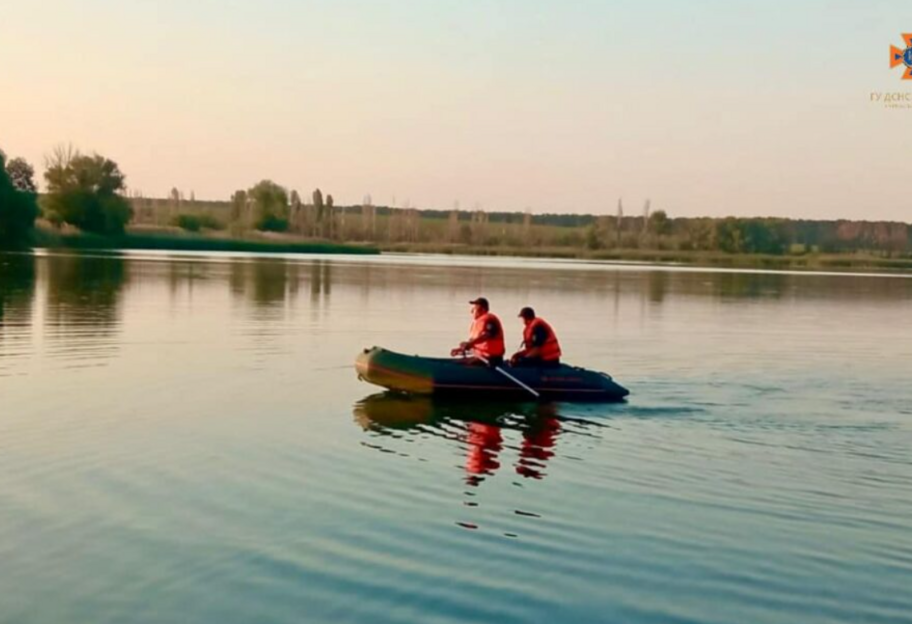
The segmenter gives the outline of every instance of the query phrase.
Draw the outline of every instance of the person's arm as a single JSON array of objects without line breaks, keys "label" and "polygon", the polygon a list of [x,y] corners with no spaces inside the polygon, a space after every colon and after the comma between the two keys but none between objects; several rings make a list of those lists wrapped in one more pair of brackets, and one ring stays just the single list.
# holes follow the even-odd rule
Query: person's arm
[{"label": "person's arm", "polygon": [[540,325],[533,329],[531,343],[525,350],[524,357],[531,358],[538,357],[540,356],[542,347],[548,339],[548,333],[546,329]]},{"label": "person's arm", "polygon": [[532,336],[529,341],[523,341],[523,348],[514,354],[511,358],[511,363],[515,364],[522,359],[538,357],[541,353],[541,349],[548,337],[547,330],[540,326],[533,328]]},{"label": "person's arm", "polygon": [[477,337],[460,343],[459,347],[450,352],[454,355],[469,350],[476,344],[496,337],[498,332],[498,327],[496,323],[490,320],[485,326],[484,331]]}]

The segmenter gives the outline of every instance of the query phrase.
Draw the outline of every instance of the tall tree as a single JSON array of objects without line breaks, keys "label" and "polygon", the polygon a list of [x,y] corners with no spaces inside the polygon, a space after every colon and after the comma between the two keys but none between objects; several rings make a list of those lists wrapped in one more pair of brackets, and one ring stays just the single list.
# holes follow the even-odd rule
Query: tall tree
[{"label": "tall tree", "polygon": [[30,236],[39,211],[37,203],[37,194],[33,191],[21,189],[8,172],[5,154],[0,150],[0,246],[10,248],[24,247],[28,245]]},{"label": "tall tree", "polygon": [[238,190],[231,196],[231,220],[235,222],[242,220],[245,215],[247,203],[247,192],[244,190]]},{"label": "tall tree", "polygon": [[334,207],[334,200],[331,194],[327,194],[326,199],[325,213],[324,214],[326,223],[325,236],[329,238],[334,238],[336,234],[335,212]]},{"label": "tall tree", "polygon": [[619,198],[618,202],[617,213],[616,236],[616,246],[620,247],[621,241],[621,235],[624,215],[622,202],[622,198]]},{"label": "tall tree", "polygon": [[315,226],[317,236],[325,236],[324,227],[324,205],[322,192],[318,188],[313,191],[312,196],[314,208]]},{"label": "tall tree", "polygon": [[34,179],[34,169],[26,160],[17,157],[9,161],[6,165],[6,171],[14,187],[20,191],[30,193],[37,193],[37,186]]},{"label": "tall tree", "polygon": [[117,163],[98,154],[84,155],[70,148],[58,148],[48,160],[45,178],[48,185],[48,207],[62,221],[89,232],[112,235],[122,234],[133,213],[130,203],[121,193],[125,190],[125,175],[121,172]]},{"label": "tall tree", "polygon": [[249,190],[247,194],[253,203],[255,214],[254,228],[265,231],[286,231],[288,227],[289,210],[288,201],[288,194],[285,188],[270,180],[262,180]]},{"label": "tall tree", "polygon": [[668,234],[670,230],[670,221],[668,218],[667,213],[663,210],[657,210],[649,215],[648,220],[648,229],[657,236],[663,236]]},{"label": "tall tree", "polygon": [[297,190],[292,190],[289,198],[290,208],[290,216],[289,221],[290,229],[299,233],[303,231],[303,203]]}]

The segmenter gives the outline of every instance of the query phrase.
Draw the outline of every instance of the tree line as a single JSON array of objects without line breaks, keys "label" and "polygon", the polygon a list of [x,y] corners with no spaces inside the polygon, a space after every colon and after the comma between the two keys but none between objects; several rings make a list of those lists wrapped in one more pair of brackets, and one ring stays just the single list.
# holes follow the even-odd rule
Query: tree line
[{"label": "tree line", "polygon": [[188,199],[175,187],[166,199],[147,198],[127,191],[126,177],[116,162],[99,154],[84,154],[71,147],[58,147],[46,158],[44,175],[47,191],[39,197],[34,168],[22,158],[9,159],[0,150],[0,247],[28,246],[39,214],[54,226],[72,226],[82,231],[109,236],[123,235],[128,226],[169,226],[187,230],[228,229],[237,237],[254,231],[283,232],[303,238],[351,242],[517,248],[567,248],[585,251],[638,249],[783,255],[789,254],[866,252],[893,257],[912,255],[912,226],[903,222],[766,218],[672,218],[663,210],[652,211],[648,201],[641,214],[626,216],[620,200],[615,215],[529,213],[525,212],[441,210],[374,205],[369,195],[358,205],[337,206],[332,195],[317,189],[304,195],[267,179],[235,192],[228,201],[198,202],[192,190]]},{"label": "tree line", "polygon": [[332,196],[316,188],[307,198],[268,179],[249,188],[236,191],[228,202],[187,202],[174,199],[184,196],[175,189],[168,201],[136,197],[137,211],[147,216],[149,221],[160,224],[175,223],[174,214],[198,213],[196,219],[205,219],[215,227],[227,227],[240,231],[258,230],[290,233],[304,237],[349,242],[519,248],[538,247],[574,248],[591,252],[634,249],[741,254],[871,253],[892,257],[912,254],[912,227],[904,222],[730,217],[714,218],[670,217],[665,210],[651,210],[648,201],[641,215],[625,215],[620,201],[615,215],[568,214],[467,210],[416,209],[373,204],[369,195],[358,205],[336,206]]}]

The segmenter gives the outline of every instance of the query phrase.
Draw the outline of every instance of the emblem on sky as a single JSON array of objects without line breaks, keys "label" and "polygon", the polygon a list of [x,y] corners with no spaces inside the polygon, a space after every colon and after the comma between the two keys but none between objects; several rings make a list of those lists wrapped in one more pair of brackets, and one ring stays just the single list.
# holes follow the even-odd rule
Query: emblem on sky
[{"label": "emblem on sky", "polygon": [[904,71],[902,77],[905,80],[912,80],[912,34],[907,33],[902,35],[904,41],[905,49],[904,50],[892,45],[890,47],[890,69],[900,65],[904,65]]}]

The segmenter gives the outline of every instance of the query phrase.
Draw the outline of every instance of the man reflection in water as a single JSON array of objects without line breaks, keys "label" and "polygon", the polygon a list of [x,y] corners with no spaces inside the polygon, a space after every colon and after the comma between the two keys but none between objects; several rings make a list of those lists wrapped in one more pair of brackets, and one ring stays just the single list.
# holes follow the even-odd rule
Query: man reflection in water
[{"label": "man reflection in water", "polygon": [[[554,456],[554,449],[560,430],[560,422],[555,416],[553,407],[543,405],[538,415],[529,419],[527,426],[522,429],[523,440],[519,453],[519,459],[515,465],[516,473],[526,478],[542,479],[545,475],[544,470],[547,460]],[[503,447],[503,434],[499,425],[474,421],[469,421],[467,425],[466,441],[468,446],[465,464],[467,485],[478,486],[486,476],[493,475],[500,466],[499,454]]]},{"label": "man reflection in water", "polygon": [[469,485],[478,486],[484,479],[484,475],[492,475],[500,466],[498,455],[502,448],[502,436],[501,429],[498,425],[472,421],[467,423],[467,436],[466,440],[468,445],[465,467],[467,473],[466,480]]},{"label": "man reflection in water", "polygon": [[523,430],[523,440],[520,452],[520,458],[515,467],[517,473],[527,478],[542,479],[545,475],[544,470],[547,460],[554,456],[554,448],[560,429],[560,423],[558,419],[551,415],[538,418],[529,423],[529,427]]}]

